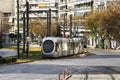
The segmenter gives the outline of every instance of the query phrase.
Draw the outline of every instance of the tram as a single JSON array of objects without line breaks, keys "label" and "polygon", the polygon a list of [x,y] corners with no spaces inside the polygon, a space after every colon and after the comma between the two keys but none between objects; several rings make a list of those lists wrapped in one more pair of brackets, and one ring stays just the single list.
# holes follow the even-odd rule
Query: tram
[{"label": "tram", "polygon": [[82,40],[81,38],[68,38],[54,37],[46,37],[44,38],[43,38],[41,46],[42,48],[42,57],[47,58],[56,58],[66,56],[73,55],[81,53],[83,49]]}]

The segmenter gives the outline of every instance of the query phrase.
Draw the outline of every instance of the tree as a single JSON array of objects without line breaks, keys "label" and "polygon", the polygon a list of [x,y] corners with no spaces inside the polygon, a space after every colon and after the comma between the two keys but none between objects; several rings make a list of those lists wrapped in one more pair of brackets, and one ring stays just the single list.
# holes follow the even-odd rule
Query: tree
[{"label": "tree", "polygon": [[120,41],[120,27],[119,29],[120,25],[120,11],[119,11],[120,9],[119,4],[120,6],[120,2],[111,2],[111,5],[113,6],[108,6],[107,9],[103,10],[99,11],[101,12],[95,11],[92,13],[92,11],[90,15],[89,13],[89,15],[86,19],[85,24],[86,27],[90,29],[92,34],[94,34],[95,37],[98,37],[95,35],[99,34],[99,35],[102,39],[106,38],[110,40],[110,39],[114,39],[115,40]]},{"label": "tree", "polygon": [[98,13],[92,14],[94,13],[90,13],[90,15],[86,18],[85,23],[85,27],[86,27],[91,30],[91,33],[93,37],[96,37],[98,30],[98,26],[99,26],[98,22],[99,16],[98,18]]},{"label": "tree", "polygon": [[[30,33],[35,34],[37,36],[41,35],[43,37],[47,35],[47,20],[45,19],[37,19],[33,21],[30,21]],[[52,32],[52,36],[56,36],[57,32],[57,24],[53,18],[52,21],[51,27],[52,29],[51,28]]]},{"label": "tree", "polygon": [[119,7],[120,3],[120,2],[112,2],[112,4],[111,2],[112,6],[109,6],[106,12],[107,12],[107,14],[105,20],[107,23],[105,26],[107,27],[107,32],[110,37],[110,38],[114,39],[118,41],[120,41],[120,5]]}]

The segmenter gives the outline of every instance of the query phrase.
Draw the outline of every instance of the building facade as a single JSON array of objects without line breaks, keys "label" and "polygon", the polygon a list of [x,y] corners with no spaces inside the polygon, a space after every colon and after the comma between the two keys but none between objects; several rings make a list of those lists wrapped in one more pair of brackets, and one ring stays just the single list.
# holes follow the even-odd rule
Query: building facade
[{"label": "building facade", "polygon": [[[62,24],[61,27],[62,31],[61,29],[62,34],[69,35],[70,35],[70,29],[69,31],[70,27],[70,23],[71,24],[69,20],[70,20],[70,15],[72,15],[72,36],[78,36],[76,37],[80,36],[84,36],[85,34],[83,33],[88,32],[89,32],[89,30],[85,30],[83,24],[84,26],[84,20],[87,15],[88,14],[92,11],[93,5],[93,1],[91,0],[80,0],[82,1],[76,0],[60,0],[59,3],[59,18],[60,22],[63,22],[63,26]],[[67,20],[65,24],[64,23],[64,16],[66,16],[66,20]],[[65,26],[65,30],[64,29]],[[65,31],[65,33],[63,32]]]},{"label": "building facade", "polygon": [[[80,17],[80,18],[76,20],[72,20],[72,32],[73,36],[87,36],[85,35],[89,36],[89,34],[90,30],[88,30],[84,29],[84,20],[87,16],[92,10],[96,10],[100,11],[102,9],[106,9],[107,5],[107,2],[111,0],[28,0],[29,4],[30,11],[29,16],[32,19],[39,18],[37,17],[47,19],[47,12],[48,12],[50,8],[51,10],[51,16],[52,18],[56,18],[57,16],[58,20],[59,24],[60,22],[61,33],[63,36],[65,30],[65,35],[66,33],[66,35],[70,35],[70,15],[72,15],[72,19]],[[20,13],[20,18],[22,17],[22,13],[26,10],[25,9],[26,0],[19,0],[20,4],[20,10],[19,8],[21,15]],[[89,45],[95,47],[96,45],[95,41],[93,40],[95,39],[90,38],[89,41]],[[15,21],[17,21],[17,11],[16,6],[18,5],[15,5],[15,17]],[[66,14],[66,22],[63,21],[65,21],[64,17]],[[16,4],[16,1],[18,0],[15,0],[15,4]],[[18,22],[15,22],[15,26],[16,24]],[[16,29],[18,28],[13,28]],[[65,29],[64,31],[64,27]]]},{"label": "building facade", "polygon": [[2,30],[6,33],[10,32],[12,30],[9,28],[13,28],[13,24],[14,10],[14,0],[0,0],[0,10],[1,14],[0,18],[2,22],[1,23]]}]

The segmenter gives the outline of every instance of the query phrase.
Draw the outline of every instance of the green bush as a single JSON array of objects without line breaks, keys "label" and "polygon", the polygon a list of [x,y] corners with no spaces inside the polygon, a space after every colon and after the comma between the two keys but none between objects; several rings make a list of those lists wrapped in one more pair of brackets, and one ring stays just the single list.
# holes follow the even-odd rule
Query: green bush
[{"label": "green bush", "polygon": [[5,59],[4,57],[4,63],[11,63],[11,58],[10,57],[6,57]]},{"label": "green bush", "polygon": [[0,56],[1,59],[3,57],[1,56]]},{"label": "green bush", "polygon": [[104,49],[104,43],[100,43],[100,48],[103,49]]},{"label": "green bush", "polygon": [[15,57],[3,57],[5,58],[0,58],[0,63],[10,63],[18,61],[17,60],[17,58]]},{"label": "green bush", "polygon": [[3,58],[0,58],[0,63],[3,63]]},{"label": "green bush", "polygon": [[16,57],[12,57],[11,60],[12,62],[16,62],[17,60],[17,58]]}]

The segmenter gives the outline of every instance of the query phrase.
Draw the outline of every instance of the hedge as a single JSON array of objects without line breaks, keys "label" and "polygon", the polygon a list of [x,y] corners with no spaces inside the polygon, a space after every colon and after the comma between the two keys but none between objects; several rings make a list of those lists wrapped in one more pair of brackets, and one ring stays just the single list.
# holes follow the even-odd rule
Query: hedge
[{"label": "hedge", "polygon": [[17,61],[17,57],[1,57],[0,55],[0,64],[8,63],[12,63]]}]

